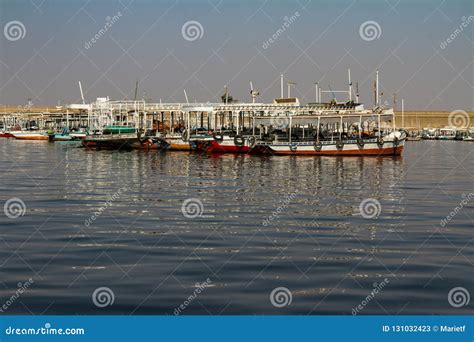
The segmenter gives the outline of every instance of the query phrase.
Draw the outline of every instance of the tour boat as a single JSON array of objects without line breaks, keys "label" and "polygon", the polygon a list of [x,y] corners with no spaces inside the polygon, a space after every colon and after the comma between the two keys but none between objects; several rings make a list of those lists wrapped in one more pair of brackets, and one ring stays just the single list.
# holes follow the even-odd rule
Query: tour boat
[{"label": "tour boat", "polygon": [[456,136],[456,129],[451,127],[445,127],[440,129],[439,128],[439,133],[437,137],[438,140],[455,140]]},{"label": "tour boat", "polygon": [[333,156],[370,156],[399,155],[402,153],[406,139],[406,133],[403,131],[394,131],[382,137],[364,138],[358,138],[339,140],[328,140],[324,141],[320,140],[308,141],[256,142],[254,147],[251,149],[251,153],[260,154],[285,155],[310,155]]},{"label": "tour boat", "polygon": [[188,132],[189,131],[185,130],[181,133],[171,133],[165,134],[159,137],[167,144],[167,149],[173,151],[189,151],[196,150],[200,142],[209,141],[213,141],[213,136],[205,132],[200,132],[198,131],[194,132],[188,136]]},{"label": "tour boat", "polygon": [[467,133],[467,134],[463,139],[463,141],[474,141],[474,128],[470,128]]},{"label": "tour boat", "polygon": [[79,140],[84,138],[88,135],[87,134],[86,132],[78,131],[76,132],[70,132],[69,135],[75,140]]},{"label": "tour boat", "polygon": [[49,138],[48,134],[46,134],[38,132],[20,132],[22,133],[18,133],[14,134],[15,139],[22,140],[49,140]]},{"label": "tour boat", "polygon": [[0,133],[0,137],[5,137],[9,138],[10,137],[14,137],[16,133],[17,134],[23,133],[23,131],[1,131]]},{"label": "tour boat", "polygon": [[236,135],[232,137],[228,135],[224,135],[220,133],[215,133],[211,139],[201,139],[196,141],[196,149],[202,151],[209,153],[249,153],[251,149],[250,145],[250,141],[256,138],[249,137],[245,137],[241,135]]},{"label": "tour boat", "polygon": [[438,133],[437,129],[433,128],[424,128],[422,134],[422,139],[429,140],[433,140],[437,138],[438,134]]},{"label": "tour boat", "polygon": [[164,149],[167,147],[165,142],[161,139],[157,137],[146,137],[148,136],[140,137],[134,133],[126,133],[124,134],[98,135],[91,135],[82,139],[82,145],[87,148],[119,150],[136,149]]}]

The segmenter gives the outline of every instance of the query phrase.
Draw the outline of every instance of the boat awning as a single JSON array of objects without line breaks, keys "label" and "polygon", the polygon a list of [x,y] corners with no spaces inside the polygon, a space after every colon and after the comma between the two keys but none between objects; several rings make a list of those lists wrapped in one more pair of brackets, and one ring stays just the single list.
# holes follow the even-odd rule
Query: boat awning
[{"label": "boat awning", "polygon": [[[292,116],[291,121],[292,125],[317,125],[319,121],[322,124],[332,124],[341,122],[341,115],[325,115],[319,116],[313,115],[315,116]],[[290,121],[289,116],[260,116],[255,118],[255,125],[274,126],[280,126],[283,124],[288,125]],[[350,124],[355,124],[362,120],[362,122],[373,122],[378,121],[379,114],[365,113],[358,115],[348,115],[342,116],[342,122]],[[393,119],[393,115],[389,114],[380,114],[380,118],[382,122],[388,122]]]}]

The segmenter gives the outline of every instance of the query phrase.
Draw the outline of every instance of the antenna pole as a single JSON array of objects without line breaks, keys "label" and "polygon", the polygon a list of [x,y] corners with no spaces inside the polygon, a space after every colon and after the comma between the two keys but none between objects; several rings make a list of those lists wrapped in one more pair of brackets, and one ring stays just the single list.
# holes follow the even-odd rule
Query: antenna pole
[{"label": "antenna pole", "polygon": [[79,86],[81,95],[82,103],[85,104],[85,102],[82,88],[81,81],[77,82],[79,83]]},{"label": "antenna pole", "polygon": [[319,103],[318,96],[318,84],[316,81],[315,86],[315,102],[318,103]]},{"label": "antenna pole", "polygon": [[188,97],[185,89],[183,89],[185,97],[187,104],[189,104]]},{"label": "antenna pole", "polygon": [[359,93],[358,82],[356,82],[356,102],[359,103]]},{"label": "antenna pole", "polygon": [[376,74],[376,106],[379,106],[379,73],[377,69]]},{"label": "antenna pole", "polygon": [[283,86],[284,88],[283,81],[283,74],[280,75],[280,81],[281,85],[280,89],[281,87],[281,94],[280,98],[283,98],[284,97],[284,93]]},{"label": "antenna pole", "polygon": [[406,127],[405,126],[404,117],[404,99],[401,99],[401,104],[402,120],[402,128]]},{"label": "antenna pole", "polygon": [[138,86],[138,81],[137,79],[135,89],[134,99],[136,102],[137,98],[137,94]]},{"label": "antenna pole", "polygon": [[349,89],[349,101],[352,101],[352,85],[351,78],[350,69],[348,69],[348,73]]}]

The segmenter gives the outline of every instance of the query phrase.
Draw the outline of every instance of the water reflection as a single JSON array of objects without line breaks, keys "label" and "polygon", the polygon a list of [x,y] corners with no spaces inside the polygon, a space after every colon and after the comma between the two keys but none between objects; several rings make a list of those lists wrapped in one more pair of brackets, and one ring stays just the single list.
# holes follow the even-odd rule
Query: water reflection
[{"label": "water reflection", "polygon": [[[49,313],[83,313],[97,313],[89,298],[95,288],[106,285],[115,291],[116,301],[109,313],[168,314],[188,296],[190,288],[209,277],[214,284],[185,312],[191,314],[225,313],[243,314],[339,313],[348,314],[370,292],[373,283],[388,276],[390,283],[377,300],[385,309],[375,304],[364,309],[364,313],[395,313],[405,305],[403,313],[421,313],[428,311],[435,299],[446,296],[448,283],[428,282],[440,267],[455,254],[441,239],[426,240],[441,216],[439,212],[451,210],[467,183],[462,169],[448,170],[446,165],[430,169],[426,168],[432,158],[439,158],[439,149],[418,149],[409,145],[403,158],[319,157],[217,155],[201,155],[190,153],[157,153],[153,151],[90,151],[60,144],[24,145],[9,140],[0,145],[1,151],[16,154],[15,165],[8,164],[9,154],[2,153],[0,166],[2,173],[2,201],[14,196],[26,199],[29,214],[16,221],[2,221],[2,242],[7,241],[0,253],[2,279],[6,279],[0,295],[9,297],[18,282],[35,276],[35,285],[22,299],[22,303],[39,312],[47,308]],[[294,298],[291,306],[279,311],[268,302],[268,295],[276,286],[285,286],[292,291]],[[469,218],[458,216],[457,225],[443,232],[455,246],[464,242],[460,236],[468,236]],[[182,216],[182,202],[191,197],[202,202],[203,214],[192,219]],[[443,267],[444,276],[460,280],[465,272],[466,260],[454,256],[456,262]],[[379,216],[369,219],[361,215],[359,206],[362,201],[371,198],[381,203]],[[430,192],[433,180],[442,181],[449,170],[454,177],[438,185],[443,191]],[[17,303],[10,308],[10,313],[25,313],[24,305]],[[89,226],[84,222],[104,207]],[[452,153],[465,154],[460,144]],[[465,169],[472,168],[472,160],[465,160]],[[463,253],[474,255],[473,248],[467,247]],[[405,306],[407,291],[414,295]]]}]

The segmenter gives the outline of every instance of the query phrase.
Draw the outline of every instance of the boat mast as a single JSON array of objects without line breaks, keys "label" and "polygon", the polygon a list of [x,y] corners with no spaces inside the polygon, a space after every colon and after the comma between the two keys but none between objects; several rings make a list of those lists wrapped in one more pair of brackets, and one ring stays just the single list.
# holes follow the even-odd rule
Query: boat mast
[{"label": "boat mast", "polygon": [[315,86],[315,103],[319,103],[318,96],[318,84],[316,81]]},{"label": "boat mast", "polygon": [[377,69],[376,74],[376,84],[375,82],[376,88],[376,106],[379,106],[379,73]]},{"label": "boat mast", "polygon": [[348,90],[349,92],[349,101],[352,101],[352,84],[351,80],[350,67],[348,70],[348,80],[349,84],[348,82],[349,90]]},{"label": "boat mast", "polygon": [[280,77],[280,84],[281,82],[280,87],[281,89],[280,98],[284,98],[283,82],[283,74],[281,74]]},{"label": "boat mast", "polygon": [[402,125],[401,125],[403,129],[405,127],[404,118],[404,99],[401,99],[401,107],[402,121]]}]

